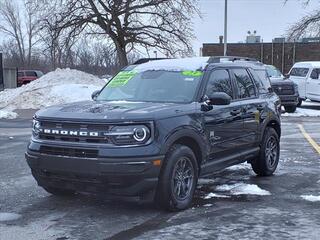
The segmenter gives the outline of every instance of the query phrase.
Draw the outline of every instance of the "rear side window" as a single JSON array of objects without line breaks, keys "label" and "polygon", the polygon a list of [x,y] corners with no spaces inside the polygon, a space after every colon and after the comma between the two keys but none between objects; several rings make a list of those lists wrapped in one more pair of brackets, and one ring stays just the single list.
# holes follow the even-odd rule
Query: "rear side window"
[{"label": "rear side window", "polygon": [[267,93],[269,88],[271,88],[271,85],[270,80],[266,71],[264,70],[255,70],[256,75],[258,75],[258,80],[257,84],[260,92],[263,93]]},{"label": "rear side window", "polygon": [[305,77],[306,77],[309,71],[309,68],[292,68],[292,70],[290,72],[290,76]]},{"label": "rear side window", "polygon": [[26,76],[33,77],[37,77],[37,76],[36,72],[32,71],[27,71],[25,72]]},{"label": "rear side window", "polygon": [[320,69],[313,69],[313,70],[310,76],[312,79],[319,79],[319,77]]},{"label": "rear side window", "polygon": [[235,69],[233,70],[235,77],[235,78],[238,88],[238,97],[241,99],[255,97],[256,95],[255,87],[254,83],[251,78],[246,69]]},{"label": "rear side window", "polygon": [[18,77],[23,77],[24,75],[24,73],[22,72],[18,72]]},{"label": "rear side window", "polygon": [[211,73],[206,90],[206,95],[209,95],[215,92],[223,92],[227,94],[233,99],[233,91],[232,84],[230,78],[229,72],[227,70],[223,69],[218,69],[220,70],[215,70]]}]

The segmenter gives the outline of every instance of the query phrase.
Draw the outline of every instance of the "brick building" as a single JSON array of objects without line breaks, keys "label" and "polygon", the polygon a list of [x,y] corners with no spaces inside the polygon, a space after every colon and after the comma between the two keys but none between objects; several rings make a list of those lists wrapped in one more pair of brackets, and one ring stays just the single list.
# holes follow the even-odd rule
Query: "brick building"
[{"label": "brick building", "polygon": [[[228,48],[227,55],[232,56],[241,56],[254,58],[259,60],[266,64],[274,65],[284,73],[287,73],[295,62],[306,61],[320,61],[320,42],[302,42],[296,43],[286,42],[284,43],[234,43],[228,44]],[[215,43],[203,43],[202,54],[204,56],[223,56],[223,44]]]}]

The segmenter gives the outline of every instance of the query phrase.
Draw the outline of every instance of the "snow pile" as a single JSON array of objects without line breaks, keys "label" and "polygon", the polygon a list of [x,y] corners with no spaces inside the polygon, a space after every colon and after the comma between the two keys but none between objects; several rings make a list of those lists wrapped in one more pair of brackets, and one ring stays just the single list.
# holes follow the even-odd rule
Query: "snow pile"
[{"label": "snow pile", "polygon": [[8,117],[12,118],[16,117],[12,111],[16,109],[38,109],[53,105],[66,103],[91,99],[91,95],[93,91],[100,89],[105,85],[104,81],[93,75],[76,70],[68,69],[58,69],[43,76],[37,80],[16,89],[7,89],[0,93],[0,108],[3,114],[0,114],[0,118]]},{"label": "snow pile", "polygon": [[10,111],[6,111],[0,110],[0,119],[4,119],[2,118],[9,119],[15,119],[18,115],[17,113]]},{"label": "snow pile", "polygon": [[235,183],[237,184],[227,185],[228,184],[222,185],[217,187],[216,190],[221,191],[230,191],[231,195],[260,195],[262,196],[267,195],[271,195],[269,191],[264,190],[260,188],[256,185],[251,184],[239,183]]},{"label": "snow pile", "polygon": [[320,196],[306,195],[302,195],[301,197],[305,200],[313,202],[320,202]]}]

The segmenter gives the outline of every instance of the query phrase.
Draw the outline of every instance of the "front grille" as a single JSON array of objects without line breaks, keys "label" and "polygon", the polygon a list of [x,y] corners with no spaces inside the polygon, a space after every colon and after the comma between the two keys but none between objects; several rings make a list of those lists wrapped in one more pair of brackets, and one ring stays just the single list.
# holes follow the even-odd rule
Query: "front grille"
[{"label": "front grille", "polygon": [[97,158],[98,156],[98,150],[85,149],[81,149],[65,148],[57,147],[41,146],[40,149],[40,153],[51,155],[62,156],[66,156],[84,158]]},{"label": "front grille", "polygon": [[295,94],[294,86],[288,85],[273,85],[272,87],[274,91],[277,95],[291,95]]},{"label": "front grille", "polygon": [[[105,124],[97,124],[79,123],[57,122],[41,121],[41,128],[44,129],[60,130],[77,131],[83,131],[88,132],[92,131],[101,133],[103,132],[107,132],[112,126]],[[76,143],[97,143],[106,144],[111,143],[111,139],[107,136],[103,136],[102,134],[98,136],[74,136],[66,135],[66,136],[49,133],[39,132],[38,138],[42,140],[57,141],[69,142]]]}]

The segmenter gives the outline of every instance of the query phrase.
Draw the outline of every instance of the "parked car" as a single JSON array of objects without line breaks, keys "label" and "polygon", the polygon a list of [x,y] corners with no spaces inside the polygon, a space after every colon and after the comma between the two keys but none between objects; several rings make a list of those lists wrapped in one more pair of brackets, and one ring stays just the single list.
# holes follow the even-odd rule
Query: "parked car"
[{"label": "parked car", "polygon": [[41,71],[35,70],[19,70],[18,73],[18,77],[17,82],[18,80],[18,86],[20,86],[31,82],[43,76],[43,73]]},{"label": "parked car", "polygon": [[288,75],[289,78],[298,85],[299,93],[300,97],[299,98],[299,106],[301,105],[302,101],[303,100],[310,99],[308,100],[319,102],[320,100],[320,81],[319,77],[320,69],[320,62],[315,61],[313,62],[301,62],[294,64],[294,65],[291,69]]},{"label": "parked car", "polygon": [[140,64],[127,66],[113,78],[103,89],[92,94],[93,101],[80,102],[50,107],[39,111],[34,115],[32,136],[26,152],[26,158],[35,179],[47,192],[56,195],[71,195],[77,192],[93,192],[124,196],[152,197],[159,206],[171,210],[180,210],[188,208],[191,204],[199,176],[207,176],[232,165],[244,162],[250,163],[255,173],[260,176],[271,176],[276,169],[279,161],[281,128],[280,117],[280,101],[278,96],[267,88],[270,84],[264,65],[246,58],[232,57],[204,57],[202,58],[171,59],[145,62],[140,60]]},{"label": "parked car", "polygon": [[285,111],[291,113],[295,112],[297,107],[299,103],[299,96],[298,85],[296,84],[292,81],[288,79],[284,78],[284,77],[280,71],[275,67],[271,65],[264,65],[266,66],[267,74],[271,81],[271,85],[273,90],[279,97],[281,101],[281,105],[285,108]]}]

